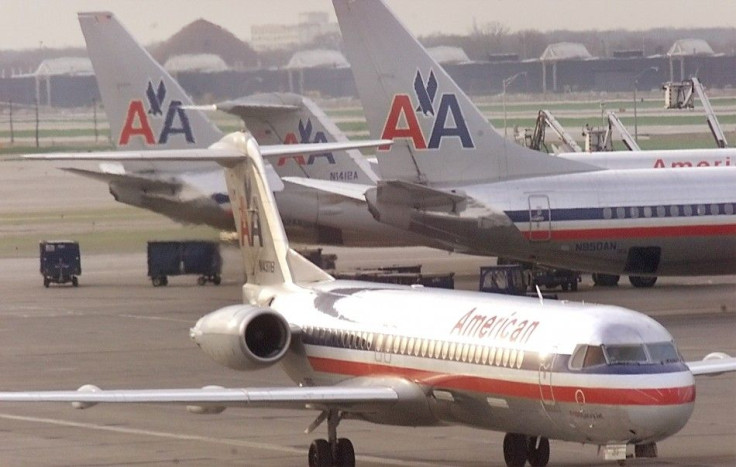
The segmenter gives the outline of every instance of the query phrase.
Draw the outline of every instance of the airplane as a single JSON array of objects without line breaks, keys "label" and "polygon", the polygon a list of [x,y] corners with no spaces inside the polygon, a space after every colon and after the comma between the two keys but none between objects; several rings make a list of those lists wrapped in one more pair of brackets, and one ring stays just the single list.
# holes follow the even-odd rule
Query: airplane
[{"label": "airplane", "polygon": [[615,276],[627,274],[634,286],[651,287],[659,275],[733,274],[736,270],[736,192],[736,174],[731,167],[702,167],[697,170],[606,169],[594,164],[595,156],[583,161],[548,156],[514,144],[498,134],[471,101],[381,1],[334,1],[345,50],[351,65],[371,134],[396,141],[391,147],[377,149],[381,178],[376,187],[336,186],[317,180],[287,180],[357,198],[365,197],[375,219],[445,244],[445,248],[468,253],[504,257]]},{"label": "airplane", "polygon": [[[111,12],[81,12],[78,16],[108,118],[114,143],[121,150],[204,148],[221,139],[223,134],[165,70],[132,36]],[[163,162],[144,160],[140,161],[104,161],[100,171],[69,168],[65,170],[107,183],[116,201],[157,212],[182,223],[204,224],[226,231],[235,231],[222,168],[213,162]],[[405,245],[418,243],[414,236],[375,221],[365,208],[365,203],[289,183],[272,183],[289,233],[296,242],[360,246]],[[240,116],[262,144],[340,142],[348,139],[310,99],[286,92],[256,95],[220,104],[219,108]],[[306,155],[298,154],[275,157],[267,167],[281,177],[291,176],[334,180],[346,183],[375,184],[376,175],[359,150],[345,150]]]},{"label": "airplane", "polygon": [[[111,12],[87,12],[79,14],[79,21],[84,34],[115,144],[122,149],[178,149],[190,147],[204,147],[221,138],[222,134],[201,110],[210,106],[195,106],[181,87],[136,41]],[[100,171],[66,168],[71,172],[106,182],[116,201],[158,212],[182,223],[205,224],[227,232],[235,229],[221,168],[213,163],[186,164],[146,162],[102,163]],[[429,240],[376,221],[367,211],[364,198],[337,196],[332,192],[309,188],[286,181],[276,194],[289,233],[293,240],[310,243],[362,246],[392,246],[430,243],[435,248],[449,248],[444,244]],[[215,108],[238,115],[261,144],[346,141],[346,137],[315,103],[306,97],[285,93],[269,93],[216,104]],[[306,157],[300,155],[276,158],[270,165],[280,177],[304,177],[371,186],[378,180],[377,168],[367,163],[358,151],[341,151]],[[596,165],[640,164],[631,154],[612,155],[596,156]],[[716,165],[722,160],[729,162],[731,156],[704,152],[697,161]],[[669,167],[681,160],[683,155],[663,155],[659,157]],[[647,160],[641,164],[649,167],[652,163]]]},{"label": "airplane", "polygon": [[[33,155],[30,159],[58,158],[144,160],[215,161],[225,166],[228,193],[232,204],[247,282],[243,286],[243,304],[227,306],[207,314],[191,328],[190,337],[210,358],[229,368],[246,371],[279,364],[297,385],[293,387],[105,390],[87,384],[74,391],[40,391],[0,392],[0,402],[72,402],[75,408],[87,408],[99,403],[153,403],[186,405],[194,413],[219,413],[228,407],[278,407],[318,411],[310,432],[326,421],[328,437],[314,440],[308,449],[309,466],[355,465],[355,450],[352,441],[336,434],[341,420],[350,419],[401,426],[444,426],[452,423],[505,433],[503,455],[508,466],[546,466],[550,456],[549,439],[599,445],[609,458],[625,459],[627,445],[633,445],[637,457],[656,457],[656,442],[677,433],[691,416],[696,395],[694,377],[736,371],[736,359],[720,353],[709,354],[703,361],[684,362],[667,330],[648,316],[620,307],[407,286],[336,280],[290,248],[263,158],[266,153],[279,154],[293,146],[260,146],[250,133],[240,132],[227,135],[209,149],[170,151]],[[318,149],[298,144],[298,151],[324,151],[324,143]],[[347,143],[332,143],[333,150]],[[362,144],[387,144],[386,140]]]}]

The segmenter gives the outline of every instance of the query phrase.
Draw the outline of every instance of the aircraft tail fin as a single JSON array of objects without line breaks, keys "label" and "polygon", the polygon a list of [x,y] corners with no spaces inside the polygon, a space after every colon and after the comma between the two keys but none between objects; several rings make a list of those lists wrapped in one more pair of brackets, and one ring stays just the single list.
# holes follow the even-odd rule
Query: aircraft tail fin
[{"label": "aircraft tail fin", "polygon": [[219,140],[223,135],[204,113],[198,110],[189,110],[182,107],[193,103],[181,87],[169,74],[131,35],[111,12],[82,12],[77,15],[86,41],[88,54],[93,66],[104,106],[110,125],[111,136],[115,145],[122,149],[132,150],[149,149],[179,149],[209,146]]},{"label": "aircraft tail fin", "polygon": [[[244,122],[247,129],[254,135],[261,145],[270,144],[299,144],[349,141],[347,137],[314,101],[306,97],[290,93],[264,93],[215,104],[216,109],[239,116]],[[311,155],[307,157],[300,155],[286,157],[268,158],[280,177],[300,177],[370,185],[374,185],[378,178],[365,157],[357,150],[345,150]]]},{"label": "aircraft tail fin", "polygon": [[350,62],[372,138],[394,139],[394,146],[377,152],[381,174],[384,179],[400,179],[416,183],[465,184],[553,174],[597,170],[590,165],[555,158],[520,146],[507,140],[497,133],[478,109],[446,72],[380,0],[333,0],[346,54]]},{"label": "aircraft tail fin", "polygon": [[259,292],[266,287],[330,280],[331,276],[312,264],[290,248],[269,181],[263,158],[317,153],[374,147],[391,144],[388,140],[260,146],[250,133],[236,132],[224,137],[216,143],[205,149],[66,153],[48,153],[25,155],[24,159],[41,160],[146,161],[216,162],[225,167],[225,177],[248,282],[243,292],[251,302],[260,300]]}]

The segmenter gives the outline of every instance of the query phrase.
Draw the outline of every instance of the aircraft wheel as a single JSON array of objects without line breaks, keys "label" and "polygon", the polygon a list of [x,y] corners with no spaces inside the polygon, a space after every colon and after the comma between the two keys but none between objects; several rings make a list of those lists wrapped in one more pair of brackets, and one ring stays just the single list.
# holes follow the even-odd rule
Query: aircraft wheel
[{"label": "aircraft wheel", "polygon": [[215,275],[212,281],[214,284],[215,285],[220,285],[221,283],[221,276],[217,275]]},{"label": "aircraft wheel", "polygon": [[354,448],[352,443],[349,439],[345,438],[339,438],[337,441],[337,453],[335,461],[335,466],[346,467],[355,467],[355,455]]},{"label": "aircraft wheel", "polygon": [[619,275],[615,275],[594,273],[592,277],[595,286],[599,286],[612,287],[618,285],[620,277]]},{"label": "aircraft wheel", "polygon": [[[550,450],[549,439],[542,437],[538,438],[531,438],[529,441],[528,461],[532,467],[544,467],[549,463]],[[538,439],[538,445],[536,444]]]},{"label": "aircraft wheel", "polygon": [[78,278],[75,276],[73,276],[72,279],[72,284],[74,287],[78,287],[79,283],[78,282]]},{"label": "aircraft wheel", "polygon": [[198,285],[203,286],[206,284],[206,279],[204,276],[200,276],[199,278],[198,276],[197,283]]},{"label": "aircraft wheel", "polygon": [[155,276],[151,279],[153,287],[158,287],[162,285],[163,285],[163,281],[160,277],[156,276]]},{"label": "aircraft wheel", "polygon": [[508,467],[523,467],[527,461],[528,453],[528,443],[527,438],[524,434],[507,433],[504,438],[503,447],[504,455],[504,459]]},{"label": "aircraft wheel", "polygon": [[327,441],[323,439],[315,439],[310,446],[308,457],[309,467],[328,467],[332,465],[332,460],[329,445]]},{"label": "aircraft wheel", "polygon": [[654,458],[658,457],[657,447],[656,443],[648,443],[634,446],[635,450],[635,458]]},{"label": "aircraft wheel", "polygon": [[50,284],[50,280],[48,278],[44,278],[43,283],[44,287],[48,288]]},{"label": "aircraft wheel", "polygon": [[631,284],[635,287],[640,288],[648,288],[653,287],[657,280],[657,277],[629,276],[629,280]]}]

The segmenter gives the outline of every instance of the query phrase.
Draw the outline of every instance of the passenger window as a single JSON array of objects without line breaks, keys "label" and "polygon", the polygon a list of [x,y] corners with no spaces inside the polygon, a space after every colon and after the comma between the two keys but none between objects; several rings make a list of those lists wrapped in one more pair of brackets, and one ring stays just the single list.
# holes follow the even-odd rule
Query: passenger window
[{"label": "passenger window", "polygon": [[383,351],[384,334],[378,334],[376,337],[376,341],[375,350],[379,352]]},{"label": "passenger window", "polygon": [[441,355],[442,359],[447,359],[448,352],[450,343],[446,341],[444,341],[442,345],[442,350]]},{"label": "passenger window", "polygon": [[402,354],[411,355],[413,351],[413,346],[415,339],[416,338],[412,338],[408,339],[405,336],[402,340],[401,351]]},{"label": "passenger window", "polygon": [[467,362],[470,349],[470,345],[468,344],[463,344],[462,347],[461,356],[460,360],[464,362]]}]

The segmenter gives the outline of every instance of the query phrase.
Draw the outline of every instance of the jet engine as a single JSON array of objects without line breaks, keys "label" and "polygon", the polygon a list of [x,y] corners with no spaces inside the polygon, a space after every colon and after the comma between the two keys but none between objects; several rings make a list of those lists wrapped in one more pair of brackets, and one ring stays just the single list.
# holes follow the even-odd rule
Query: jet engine
[{"label": "jet engine", "polygon": [[291,335],[289,324],[281,315],[273,310],[249,305],[234,305],[219,309],[202,317],[190,331],[190,336],[207,355],[222,365],[238,370],[252,370],[269,366],[279,361],[285,354],[290,345]]}]

